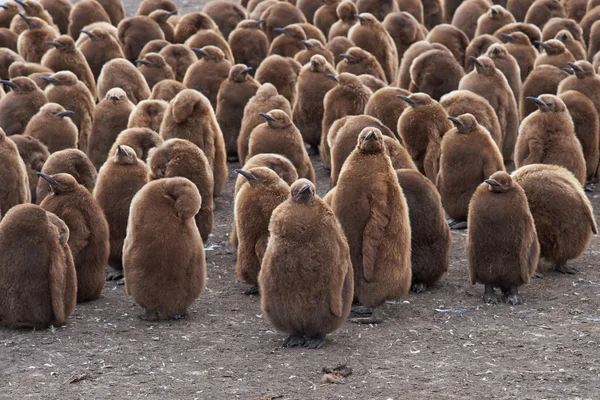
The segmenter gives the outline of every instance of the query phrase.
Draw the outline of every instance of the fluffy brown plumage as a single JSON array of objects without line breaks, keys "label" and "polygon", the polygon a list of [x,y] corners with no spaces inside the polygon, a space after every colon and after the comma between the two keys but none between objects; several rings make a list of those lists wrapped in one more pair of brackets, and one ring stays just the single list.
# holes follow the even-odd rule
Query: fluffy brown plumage
[{"label": "fluffy brown plumage", "polygon": [[28,203],[31,201],[31,195],[28,177],[27,168],[23,160],[20,156],[17,147],[14,142],[8,139],[4,131],[0,129],[0,178],[1,192],[4,194],[0,200],[0,217],[5,216],[9,209],[19,204]]},{"label": "fluffy brown plumage", "polygon": [[77,127],[71,119],[66,117],[73,114],[73,111],[65,109],[62,105],[55,103],[48,103],[41,107],[38,113],[32,117],[25,130],[24,135],[30,136],[42,142],[47,148],[50,153],[70,148],[77,148],[78,140],[78,131]]}]

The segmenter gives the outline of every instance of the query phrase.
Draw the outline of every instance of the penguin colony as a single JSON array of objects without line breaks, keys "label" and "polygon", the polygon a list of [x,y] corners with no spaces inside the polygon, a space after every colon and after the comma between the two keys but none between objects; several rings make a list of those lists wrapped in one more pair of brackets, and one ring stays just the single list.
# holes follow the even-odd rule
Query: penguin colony
[{"label": "penguin colony", "polygon": [[[121,1],[83,0],[74,5],[58,0],[14,0],[0,6],[0,26],[6,32],[0,58],[0,325],[39,328],[66,323],[77,302],[99,299],[105,280],[124,281],[126,293],[142,309],[141,320],[185,319],[188,307],[202,294],[207,276],[204,246],[213,228],[214,198],[221,194],[228,179],[236,179],[231,246],[237,249],[236,275],[250,286],[245,294],[259,294],[266,319],[287,337],[282,346],[317,348],[349,318],[357,323],[380,323],[385,319],[380,306],[388,300],[434,288],[449,268],[451,230],[467,229],[466,266],[472,284],[483,284],[485,303],[523,303],[519,288],[544,271],[542,260],[560,273],[578,273],[568,262],[582,255],[597,228],[587,193],[598,183],[600,112],[600,12],[586,3],[555,0],[515,1],[383,1],[365,0],[209,2],[202,11],[180,15],[172,1],[143,0],[134,16],[126,17]],[[331,189],[322,200],[316,193],[314,163],[331,171]]]}]

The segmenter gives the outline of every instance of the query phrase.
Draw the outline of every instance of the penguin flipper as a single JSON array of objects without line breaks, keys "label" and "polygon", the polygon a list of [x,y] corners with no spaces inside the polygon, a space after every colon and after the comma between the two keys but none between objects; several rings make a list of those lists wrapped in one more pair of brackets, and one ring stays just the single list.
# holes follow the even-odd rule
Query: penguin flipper
[{"label": "penguin flipper", "polygon": [[372,200],[370,217],[365,227],[363,234],[362,258],[363,270],[363,277],[368,283],[374,278],[375,263],[380,242],[384,234],[384,231],[389,222],[389,217],[380,211],[388,207],[388,205],[383,203],[382,199],[378,196],[377,198],[373,197]]}]

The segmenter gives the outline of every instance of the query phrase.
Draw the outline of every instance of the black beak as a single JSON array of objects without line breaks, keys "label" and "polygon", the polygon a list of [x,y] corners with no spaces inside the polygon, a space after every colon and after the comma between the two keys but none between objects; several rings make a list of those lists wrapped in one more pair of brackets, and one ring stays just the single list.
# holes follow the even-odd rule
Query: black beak
[{"label": "black beak", "polygon": [[253,68],[252,67],[248,67],[243,70],[242,70],[240,74],[243,75],[247,74],[253,70]]},{"label": "black beak", "polygon": [[258,20],[257,19],[255,26],[255,28],[260,28],[260,25],[264,23],[266,21],[262,19]]},{"label": "black beak", "polygon": [[366,21],[366,19],[358,14],[353,15],[362,23]]},{"label": "black beak", "polygon": [[17,86],[15,84],[8,80],[0,80],[0,84],[1,83],[8,86],[13,90],[17,88]]},{"label": "black beak", "polygon": [[80,33],[83,33],[90,37],[91,39],[95,38],[95,35],[90,32],[91,31],[84,30],[80,30]]},{"label": "black beak", "polygon": [[493,50],[493,54],[496,55],[498,55],[500,53],[500,49],[497,47],[496,46]]},{"label": "black beak", "polygon": [[506,33],[501,33],[500,35],[505,39],[510,42],[514,42],[515,39],[513,37]]},{"label": "black beak", "polygon": [[281,34],[287,35],[287,31],[285,29],[281,28],[273,28],[273,32],[274,31]]},{"label": "black beak", "polygon": [[70,110],[66,110],[56,115],[62,118],[66,116],[74,115],[75,113],[74,111]]},{"label": "black beak", "polygon": [[411,106],[414,107],[416,104],[417,103],[408,97],[403,95],[397,95],[396,97],[400,99],[401,99],[407,103]]},{"label": "black beak", "polygon": [[345,59],[350,60],[352,59],[352,55],[351,57],[350,55],[345,53],[343,53],[339,54],[340,57]]},{"label": "black beak", "polygon": [[311,185],[308,184],[304,185],[298,193],[299,194],[303,194],[310,190],[310,186]]},{"label": "black beak", "polygon": [[483,67],[483,66],[476,57],[472,56],[470,56],[471,61],[475,64],[481,67]]},{"label": "black beak", "polygon": [[209,55],[205,51],[200,48],[193,47],[195,48],[191,48],[194,52],[204,57],[206,57]]},{"label": "black beak", "polygon": [[259,113],[259,115],[266,119],[268,121],[275,121],[275,118],[274,118],[268,114],[263,112]]},{"label": "black beak", "polygon": [[8,7],[4,5],[0,5],[0,8],[7,10],[8,8]]},{"label": "black beak", "polygon": [[55,186],[59,187],[63,185],[61,185],[50,176],[44,173],[40,172],[36,172],[36,176],[37,175],[47,181],[51,186]]},{"label": "black beak", "polygon": [[243,176],[249,181],[253,181],[257,179],[251,174],[243,170],[239,169],[235,169],[234,172]]},{"label": "black beak", "polygon": [[562,70],[566,72],[570,75],[574,75],[574,71],[572,69],[568,68],[564,67],[566,68],[561,68]]},{"label": "black beak", "polygon": [[27,8],[26,4],[21,0],[15,0],[15,2],[25,9]]},{"label": "black beak", "polygon": [[546,104],[542,101],[535,97],[529,96],[525,98],[526,99],[535,103],[536,105],[546,107]]},{"label": "black beak", "polygon": [[550,46],[544,42],[536,40],[533,41],[534,44],[542,47],[547,50],[551,49],[551,46]]},{"label": "black beak", "polygon": [[123,149],[121,145],[118,145],[117,148],[117,155],[120,156],[128,156],[129,154]]},{"label": "black beak", "polygon": [[464,126],[461,121],[454,117],[450,116],[446,118],[448,118],[455,126]]},{"label": "black beak", "polygon": [[311,49],[315,46],[310,43],[311,42],[306,41],[303,40],[302,43],[309,49]]},{"label": "black beak", "polygon": [[501,186],[500,184],[495,181],[491,179],[488,179],[484,181],[486,183],[490,185],[491,186]]},{"label": "black beak", "polygon": [[119,97],[114,95],[111,95],[110,98],[110,100],[115,100],[113,101],[119,100]]},{"label": "black beak", "polygon": [[367,139],[367,141],[375,138],[375,136],[376,136],[374,131],[370,131],[365,138],[366,141]]},{"label": "black beak", "polygon": [[49,76],[40,76],[39,78],[48,82],[55,84],[59,83],[60,82],[56,79]]},{"label": "black beak", "polygon": [[36,28],[36,26],[28,17],[21,13],[18,13],[18,14],[27,24],[30,29],[32,29]]},{"label": "black beak", "polygon": [[136,65],[137,64],[147,65],[151,64],[147,61],[143,59],[139,59],[135,60]]},{"label": "black beak", "polygon": [[333,74],[327,74],[327,78],[328,77],[332,79],[338,83],[340,83],[340,82],[337,76]]},{"label": "black beak", "polygon": [[574,71],[578,72],[582,72],[582,69],[575,64],[576,63],[571,62],[567,62],[567,63]]},{"label": "black beak", "polygon": [[172,16],[177,14],[178,12],[178,10],[174,10],[170,12],[167,15],[167,19]]},{"label": "black beak", "polygon": [[53,46],[59,48],[57,47],[62,47],[63,45],[57,42],[53,41],[47,41],[46,44]]}]

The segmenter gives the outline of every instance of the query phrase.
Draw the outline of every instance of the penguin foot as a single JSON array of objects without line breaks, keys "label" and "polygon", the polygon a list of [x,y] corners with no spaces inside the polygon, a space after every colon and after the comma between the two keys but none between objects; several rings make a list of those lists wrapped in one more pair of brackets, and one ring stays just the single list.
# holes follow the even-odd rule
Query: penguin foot
[{"label": "penguin foot", "polygon": [[353,305],[351,309],[351,313],[354,314],[372,314],[373,312],[373,308],[369,307],[362,306],[358,305]]},{"label": "penguin foot", "polygon": [[105,281],[116,281],[121,280],[125,277],[124,276],[122,271],[116,271],[114,272],[110,272],[105,275]]},{"label": "penguin foot", "polygon": [[515,305],[521,304],[523,303],[522,299],[518,293],[518,288],[513,286],[505,293],[504,294],[504,302],[510,304],[514,306]]},{"label": "penguin foot", "polygon": [[173,320],[179,320],[187,318],[188,315],[187,312],[182,312],[184,313],[176,313],[169,316],[170,319]]},{"label": "penguin foot", "polygon": [[584,186],[584,191],[587,192],[593,192],[595,191],[595,187],[594,183],[590,182],[586,182]]},{"label": "penguin foot", "polygon": [[485,285],[485,291],[483,297],[484,302],[488,304],[498,304],[502,301],[501,300],[496,294],[494,291],[493,285]]},{"label": "penguin foot", "polygon": [[323,337],[317,337],[315,338],[305,339],[303,346],[304,347],[308,349],[317,349],[321,348],[324,344],[325,342],[325,338]]},{"label": "penguin foot", "polygon": [[138,318],[145,321],[158,321],[159,319],[159,315],[157,311],[155,310],[149,309],[145,309],[145,313],[143,314],[138,315]]},{"label": "penguin foot", "polygon": [[303,346],[305,342],[305,338],[301,336],[291,335],[284,341],[282,347],[287,348],[289,348]]},{"label": "penguin foot", "polygon": [[532,276],[532,278],[537,279],[544,279],[545,277],[545,275],[544,274],[539,272],[535,272]]},{"label": "penguin foot", "polygon": [[228,155],[227,158],[227,162],[238,162],[239,160],[239,159],[238,155]]},{"label": "penguin foot", "polygon": [[467,229],[468,225],[467,221],[462,221],[456,220],[452,218],[448,218],[447,221],[451,230],[462,230]]},{"label": "penguin foot", "polygon": [[573,267],[570,267],[565,264],[555,264],[553,269],[557,272],[565,274],[574,274],[572,275],[579,273],[579,272],[580,271]]},{"label": "penguin foot", "polygon": [[370,316],[354,318],[350,319],[350,321],[355,323],[362,324],[377,324],[382,323],[384,319],[383,314],[380,309],[376,308],[371,308],[372,312],[371,310]]},{"label": "penguin foot", "polygon": [[245,295],[255,295],[259,294],[259,287],[255,285],[247,289],[242,293]]},{"label": "penguin foot", "polygon": [[413,292],[417,293],[418,294],[423,293],[426,291],[427,285],[424,283],[414,283],[411,288]]},{"label": "penguin foot", "polygon": [[307,147],[306,149],[309,156],[313,156],[319,154],[318,149],[317,147],[309,146],[311,147]]}]

